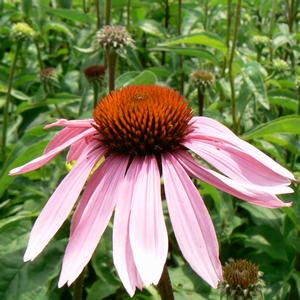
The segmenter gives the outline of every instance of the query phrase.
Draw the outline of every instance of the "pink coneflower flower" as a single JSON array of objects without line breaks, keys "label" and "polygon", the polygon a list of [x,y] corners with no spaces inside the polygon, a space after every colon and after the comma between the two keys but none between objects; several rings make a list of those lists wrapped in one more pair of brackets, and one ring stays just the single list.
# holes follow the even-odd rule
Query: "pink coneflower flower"
[{"label": "pink coneflower flower", "polygon": [[[201,197],[189,176],[194,176],[218,188],[252,204],[271,208],[291,205],[283,202],[275,195],[293,192],[288,186],[294,178],[291,173],[254,147],[242,140],[221,124],[207,117],[192,117],[192,111],[179,93],[173,89],[157,86],[130,86],[117,91],[113,91],[98,104],[94,112],[94,118],[85,120],[59,120],[45,128],[57,126],[63,127],[46,148],[44,155],[10,172],[11,176],[35,170],[45,164],[70,145],[67,161],[77,160],[76,164],[60,184],[49,200],[36,221],[32,230],[27,250],[24,257],[24,261],[33,260],[43,250],[70,214],[83,189],[83,193],[72,218],[70,238],[64,257],[59,285],[70,284],[77,278],[91,258],[114,211],[113,240],[113,253],[114,265],[128,293],[133,296],[135,289],[159,282],[168,253],[168,237],[163,213],[160,186],[162,177],[170,217],[176,238],[183,255],[197,274],[215,288],[222,279],[222,268],[219,258],[218,242],[212,221]],[[191,154],[193,152],[219,171],[212,170],[203,165]],[[90,175],[96,164],[103,156],[106,160]]]}]

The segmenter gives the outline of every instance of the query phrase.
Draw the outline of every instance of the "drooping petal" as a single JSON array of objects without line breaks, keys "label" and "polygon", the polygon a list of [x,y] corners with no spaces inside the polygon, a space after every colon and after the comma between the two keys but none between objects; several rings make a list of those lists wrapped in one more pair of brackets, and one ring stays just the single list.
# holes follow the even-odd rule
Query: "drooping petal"
[{"label": "drooping petal", "polygon": [[92,125],[90,124],[94,123],[94,120],[92,119],[71,120],[63,119],[58,119],[56,122],[49,124],[44,127],[46,129],[53,127],[60,127],[79,128],[85,128],[87,129],[92,127]]},{"label": "drooping petal", "polygon": [[255,189],[255,186],[248,185],[231,179],[205,167],[200,165],[194,160],[190,154],[183,152],[181,152],[176,155],[176,157],[181,164],[191,175],[197,177],[201,180],[210,184],[221,190],[230,194],[238,198],[259,206],[270,208],[284,207],[291,206],[291,203],[285,203],[280,200],[276,195],[260,190]]},{"label": "drooping petal", "polygon": [[160,176],[158,167],[155,156],[147,156],[143,159],[137,158],[133,160],[132,165],[141,165],[136,181],[133,183],[133,190],[131,212],[129,229],[131,246],[135,263],[141,278],[145,285],[156,284],[159,282],[167,256],[168,248],[168,239],[166,227],[164,219],[162,205],[160,189]]},{"label": "drooping petal", "polygon": [[58,132],[55,137],[51,140],[45,149],[44,153],[47,153],[52,150],[63,144],[69,140],[70,139],[77,136],[79,134],[86,130],[86,128],[69,128],[67,127]]},{"label": "drooping petal", "polygon": [[73,137],[64,143],[48,152],[41,156],[29,162],[22,166],[16,168],[10,171],[9,175],[16,175],[21,174],[35,170],[43,166],[57,155],[66,148],[70,146],[72,144],[83,138],[93,135],[96,131],[94,128],[89,129],[74,137]]},{"label": "drooping petal", "polygon": [[260,162],[239,149],[227,143],[211,141],[212,140],[191,140],[184,143],[185,146],[193,151],[224,174],[230,178],[240,182],[255,185],[256,188],[264,191],[268,191],[272,193],[289,193],[294,191],[290,188],[286,186],[290,184],[290,179],[277,174]]},{"label": "drooping petal", "polygon": [[67,161],[70,162],[78,159],[83,150],[86,146],[88,142],[86,139],[81,139],[70,146],[70,149],[67,155]]},{"label": "drooping petal", "polygon": [[124,180],[125,171],[128,163],[128,157],[114,155],[107,158],[101,167],[102,171],[97,174],[102,175],[98,185],[91,197],[82,214],[79,222],[71,236],[65,252],[61,274],[59,281],[59,287],[63,286],[67,281],[69,285],[79,276],[83,269],[89,261],[111,217],[117,199],[123,197],[119,193],[118,185]]},{"label": "drooping petal", "polygon": [[129,237],[129,221],[132,201],[133,189],[137,179],[140,168],[140,164],[132,163],[126,174],[123,184],[119,187],[120,193],[124,197],[117,201],[115,210],[113,232],[113,261],[119,276],[125,288],[130,296],[134,295],[136,287],[142,288],[143,286],[134,262]]},{"label": "drooping petal", "polygon": [[67,218],[71,211],[93,167],[101,154],[101,150],[95,148],[99,146],[92,142],[85,150],[75,166],[67,176],[63,180],[52,195],[43,209],[36,221],[31,232],[27,249],[24,257],[24,261],[32,260],[42,251],[59,229]]},{"label": "drooping petal", "polygon": [[191,121],[193,124],[194,130],[190,134],[188,138],[197,139],[203,140],[203,139],[219,141],[226,144],[230,144],[234,146],[261,163],[267,168],[271,169],[274,172],[284,177],[294,180],[293,174],[276,162],[274,160],[252,145],[236,136],[233,132],[226,127],[220,123],[212,119],[205,117],[193,117]]},{"label": "drooping petal", "polygon": [[198,274],[213,287],[217,287],[219,281],[222,280],[222,268],[218,256],[218,243],[214,227],[208,212],[198,191],[188,176],[183,168],[171,154],[162,155],[163,176],[167,202],[171,221],[177,241],[184,257],[195,271]]}]

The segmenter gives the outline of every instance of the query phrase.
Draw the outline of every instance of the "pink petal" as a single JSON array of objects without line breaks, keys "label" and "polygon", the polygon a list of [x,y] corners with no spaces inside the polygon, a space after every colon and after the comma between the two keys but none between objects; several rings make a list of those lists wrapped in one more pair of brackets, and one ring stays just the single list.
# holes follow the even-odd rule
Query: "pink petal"
[{"label": "pink petal", "polygon": [[238,148],[243,152],[257,160],[267,168],[271,169],[274,172],[283,177],[286,177],[292,180],[294,180],[293,174],[262,152],[252,145],[236,136],[233,132],[226,127],[220,123],[212,119],[205,117],[193,117],[191,121],[193,124],[194,130],[189,136],[189,138],[200,140],[204,139],[208,140],[212,140],[219,141],[226,144],[230,144]]},{"label": "pink petal", "polygon": [[135,182],[130,182],[133,186],[133,190],[129,230],[130,236],[130,241],[133,253],[134,260],[140,276],[145,285],[156,284],[159,282],[167,256],[168,248],[168,239],[166,227],[164,219],[160,190],[160,176],[158,167],[155,156],[146,156],[145,159],[135,158],[132,163],[133,167],[137,166],[138,170],[138,175]]},{"label": "pink petal", "polygon": [[50,141],[45,150],[44,153],[47,153],[52,150],[63,144],[69,140],[70,139],[77,136],[79,134],[86,130],[85,128],[69,128],[67,127],[58,132],[54,138]]},{"label": "pink petal", "polygon": [[67,161],[70,162],[78,159],[78,158],[87,144],[88,143],[86,139],[81,139],[70,146],[70,149],[67,155]]},{"label": "pink petal", "polygon": [[124,179],[126,168],[128,164],[128,157],[118,156],[110,156],[100,168],[104,171],[98,173],[103,178],[99,179],[99,183],[88,202],[77,226],[71,236],[64,256],[61,274],[59,281],[59,287],[63,286],[67,281],[69,285],[79,276],[83,269],[89,261],[110,219],[116,202],[119,197],[122,201],[123,195],[120,195],[118,187]]},{"label": "pink petal", "polygon": [[80,193],[91,170],[99,158],[101,151],[94,149],[98,146],[96,143],[88,145],[77,163],[72,170],[63,180],[52,195],[36,221],[31,232],[28,246],[24,257],[24,261],[32,260],[42,251],[65,221],[70,213]]},{"label": "pink petal", "polygon": [[115,267],[122,282],[129,295],[132,297],[135,292],[136,286],[141,289],[143,285],[133,260],[133,256],[129,238],[129,221],[132,201],[133,189],[138,177],[138,171],[140,171],[140,165],[136,163],[132,163],[127,172],[124,180],[120,187],[120,193],[124,197],[117,202],[115,210],[113,232],[113,258]]},{"label": "pink petal", "polygon": [[91,128],[87,130],[70,139],[61,145],[55,148],[41,156],[31,161],[24,165],[14,169],[10,171],[9,175],[16,175],[21,174],[35,170],[46,164],[48,162],[61,152],[63,150],[72,144],[83,138],[87,137],[94,134],[97,131],[93,128]]},{"label": "pink petal", "polygon": [[195,152],[202,158],[226,175],[230,178],[244,183],[253,184],[258,189],[271,192],[272,193],[287,193],[294,191],[290,188],[286,186],[290,184],[290,179],[277,174],[257,160],[235,147],[227,143],[211,141],[209,140],[191,140],[184,143],[185,146]]},{"label": "pink petal", "polygon": [[191,155],[186,152],[181,152],[176,155],[176,157],[181,164],[191,175],[199,178],[199,179],[212,185],[219,189],[248,202],[259,206],[271,208],[282,207],[286,207],[291,205],[291,203],[284,203],[277,197],[273,194],[259,190],[255,189],[253,185],[249,185],[233,180],[214,171],[206,168],[202,166],[195,162]]},{"label": "pink petal", "polygon": [[168,207],[172,224],[176,238],[183,255],[197,274],[198,274],[213,287],[217,287],[219,281],[222,280],[222,267],[218,257],[218,243],[214,227],[208,212],[198,191],[182,167],[174,157],[170,154],[163,154],[162,160],[164,183]]},{"label": "pink petal", "polygon": [[53,127],[58,127],[81,128],[90,128],[93,126],[90,124],[94,123],[94,120],[92,119],[73,120],[60,119],[59,118],[56,122],[49,124],[44,127],[46,129]]}]

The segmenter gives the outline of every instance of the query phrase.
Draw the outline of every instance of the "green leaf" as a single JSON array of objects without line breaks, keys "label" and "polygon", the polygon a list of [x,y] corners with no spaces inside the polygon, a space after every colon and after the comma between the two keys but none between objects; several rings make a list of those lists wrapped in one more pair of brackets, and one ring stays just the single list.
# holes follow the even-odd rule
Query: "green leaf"
[{"label": "green leaf", "polygon": [[23,262],[24,248],[19,250],[8,253],[0,256],[0,264],[2,269],[0,273],[0,298],[3,300],[49,300],[48,296],[49,282],[58,275],[60,269],[62,253],[63,254],[66,242],[64,239],[51,244],[46,252],[37,258],[34,262],[26,263]]},{"label": "green leaf", "polygon": [[146,70],[142,72],[135,71],[133,72],[129,72],[125,73],[119,77],[116,81],[116,87],[119,88],[131,85],[151,85],[156,83],[157,79],[156,75],[153,72]]},{"label": "green leaf", "polygon": [[210,52],[206,50],[192,47],[157,47],[149,50],[152,51],[168,51],[173,52],[180,55],[187,56],[197,57],[205,59],[217,65],[219,63],[215,56]]},{"label": "green leaf", "polygon": [[101,300],[115,293],[120,287],[119,285],[115,285],[110,282],[101,280],[102,279],[98,279],[98,280],[94,282],[92,286],[88,289],[87,290],[87,300]]},{"label": "green leaf", "polygon": [[159,46],[166,46],[182,44],[195,44],[202,45],[214,48],[226,53],[227,49],[225,44],[220,40],[213,35],[205,32],[200,33],[176,37],[158,45]]},{"label": "green leaf", "polygon": [[154,20],[146,20],[148,19],[140,21],[139,26],[141,29],[147,33],[151,34],[160,38],[165,38],[166,36],[165,30],[164,29],[160,23]]},{"label": "green leaf", "polygon": [[51,30],[62,33],[69,37],[69,38],[73,39],[74,37],[73,33],[71,31],[65,24],[57,22],[50,22],[46,24],[44,28],[46,32],[50,31]]},{"label": "green leaf", "polygon": [[281,117],[263,124],[250,131],[243,135],[243,138],[247,140],[264,136],[276,133],[277,133],[300,134],[300,116],[294,115],[291,115],[287,116]]},{"label": "green leaf", "polygon": [[75,22],[86,23],[92,24],[94,21],[92,17],[91,18],[89,14],[85,14],[77,10],[60,8],[53,8],[45,6],[44,8],[46,9],[47,13],[60,17],[63,19],[67,19]]}]

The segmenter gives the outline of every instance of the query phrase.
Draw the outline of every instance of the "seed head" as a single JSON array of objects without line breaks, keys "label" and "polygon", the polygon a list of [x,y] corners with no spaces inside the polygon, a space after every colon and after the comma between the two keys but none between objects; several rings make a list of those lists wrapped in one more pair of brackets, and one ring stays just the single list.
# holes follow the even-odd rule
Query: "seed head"
[{"label": "seed head", "polygon": [[84,69],[84,73],[86,77],[89,82],[97,82],[103,79],[103,78],[105,74],[106,69],[104,65],[92,65]]},{"label": "seed head", "polygon": [[191,80],[194,85],[204,87],[210,86],[215,82],[215,78],[214,74],[208,71],[197,69],[199,70],[194,70],[191,74]]},{"label": "seed head", "polygon": [[237,260],[230,260],[223,268],[223,274],[224,280],[221,284],[221,289],[223,293],[230,297],[234,299],[255,299],[252,297],[262,296],[262,288],[264,284],[262,280],[261,281],[262,272],[259,271],[259,267],[255,264],[244,259]]},{"label": "seed head", "polygon": [[57,83],[58,81],[58,71],[56,69],[52,67],[47,67],[49,68],[42,69],[40,72],[40,77],[41,81],[48,83]]},{"label": "seed head", "polygon": [[12,28],[12,37],[16,39],[17,41],[21,41],[33,39],[36,37],[36,33],[27,23],[23,22],[19,22],[19,23],[14,24]]},{"label": "seed head", "polygon": [[131,37],[131,36],[128,32],[125,27],[121,26],[117,26],[107,25],[108,26],[104,26],[101,30],[97,32],[96,38],[98,43],[104,48],[111,47],[115,49],[122,48],[128,46],[133,46],[134,42],[134,41]]},{"label": "seed head", "polygon": [[271,43],[271,39],[269,37],[261,35],[254,35],[252,40],[254,44],[254,45],[259,46],[267,46]]}]

